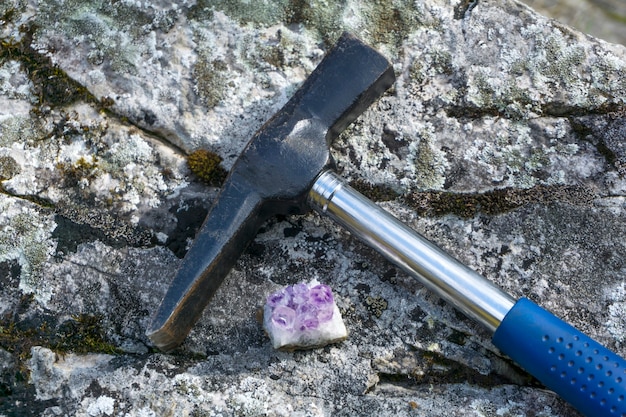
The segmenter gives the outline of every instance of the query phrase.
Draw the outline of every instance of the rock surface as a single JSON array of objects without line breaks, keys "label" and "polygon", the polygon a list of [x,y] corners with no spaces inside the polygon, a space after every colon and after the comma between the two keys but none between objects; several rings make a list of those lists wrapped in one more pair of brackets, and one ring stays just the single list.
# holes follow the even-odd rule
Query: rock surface
[{"label": "rock surface", "polygon": [[521,0],[543,15],[551,17],[591,35],[615,43],[626,44],[626,4],[620,0]]},{"label": "rock surface", "polygon": [[[131,1],[9,0],[0,6],[0,415],[156,416],[267,415],[573,416],[576,412],[501,355],[490,342],[491,336],[323,217],[312,215],[271,219],[259,232],[181,348],[169,355],[155,352],[143,332],[219,188],[202,184],[187,168],[186,154],[201,148],[218,154],[228,170],[252,133],[290,97],[342,31],[350,30],[381,51],[395,64],[397,86],[351,125],[332,147],[339,171],[387,209],[516,297],[529,297],[624,356],[626,352],[626,158],[624,110],[626,95],[626,48],[594,39],[540,16],[513,0],[346,1],[342,2]],[[274,351],[255,316],[268,294],[283,286],[314,278],[331,286],[351,336],[344,343],[318,350],[292,353]]]}]

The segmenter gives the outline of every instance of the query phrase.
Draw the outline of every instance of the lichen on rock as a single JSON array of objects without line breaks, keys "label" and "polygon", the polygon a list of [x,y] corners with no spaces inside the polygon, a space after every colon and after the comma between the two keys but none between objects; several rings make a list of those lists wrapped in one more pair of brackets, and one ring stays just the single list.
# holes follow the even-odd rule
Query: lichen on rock
[{"label": "lichen on rock", "polygon": [[43,274],[46,263],[50,261],[55,248],[55,243],[49,236],[55,226],[52,216],[48,213],[40,214],[35,204],[0,194],[0,222],[2,233],[0,237],[0,263],[15,261],[19,264],[20,276],[20,290],[25,293],[33,293],[44,300],[48,298],[51,290],[45,281]]}]

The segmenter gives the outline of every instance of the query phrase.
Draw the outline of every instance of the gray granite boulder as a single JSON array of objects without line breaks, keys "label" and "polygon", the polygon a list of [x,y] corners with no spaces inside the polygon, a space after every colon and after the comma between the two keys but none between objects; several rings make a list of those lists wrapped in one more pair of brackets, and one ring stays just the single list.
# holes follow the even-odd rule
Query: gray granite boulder
[{"label": "gray granite boulder", "polygon": [[[0,7],[0,415],[85,416],[317,416],[328,415],[511,416],[571,416],[577,413],[496,350],[487,333],[328,220],[315,214],[270,219],[247,249],[183,345],[170,355],[157,352],[143,333],[219,188],[202,183],[188,168],[186,155],[204,148],[223,158],[222,168],[229,169],[251,135],[282,106],[344,30],[352,31],[394,62],[397,85],[343,133],[331,149],[341,173],[381,205],[514,296],[527,296],[624,356],[626,352],[626,221],[626,121],[626,49],[582,34],[539,15],[513,0],[346,1],[342,2],[131,1],[9,0]],[[273,351],[256,316],[268,294],[282,286],[313,278],[332,286],[351,336],[344,343],[312,351],[289,353]]]}]

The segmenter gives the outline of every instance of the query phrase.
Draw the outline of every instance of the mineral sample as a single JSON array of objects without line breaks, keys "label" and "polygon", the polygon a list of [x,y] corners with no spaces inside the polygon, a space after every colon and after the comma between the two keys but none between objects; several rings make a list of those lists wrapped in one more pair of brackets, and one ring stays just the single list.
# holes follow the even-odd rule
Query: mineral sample
[{"label": "mineral sample", "polygon": [[302,283],[287,287],[270,295],[267,299],[264,309],[264,327],[268,334],[275,349],[287,350],[304,349],[319,347],[347,339],[347,331],[339,310],[335,302],[331,288],[327,285],[321,284],[316,280],[312,280],[309,284]]}]

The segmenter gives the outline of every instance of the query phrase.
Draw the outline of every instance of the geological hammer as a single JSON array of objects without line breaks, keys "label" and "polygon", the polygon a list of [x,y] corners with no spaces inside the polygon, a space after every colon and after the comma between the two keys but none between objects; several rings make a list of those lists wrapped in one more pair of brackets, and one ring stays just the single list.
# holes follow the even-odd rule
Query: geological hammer
[{"label": "geological hammer", "polygon": [[492,342],[501,351],[587,416],[626,416],[626,360],[526,298],[516,300],[489,281],[455,259],[353,189],[333,172],[329,146],[338,135],[395,82],[393,68],[386,58],[350,34],[345,33],[288,102],[255,133],[232,168],[202,227],[169,288],[147,332],[152,342],[163,351],[170,351],[182,342],[238,258],[266,220],[275,215],[303,214],[312,208],[322,214],[329,216],[455,307],[493,332]]}]

